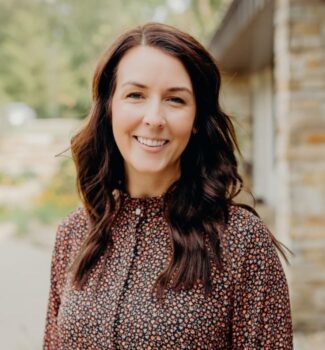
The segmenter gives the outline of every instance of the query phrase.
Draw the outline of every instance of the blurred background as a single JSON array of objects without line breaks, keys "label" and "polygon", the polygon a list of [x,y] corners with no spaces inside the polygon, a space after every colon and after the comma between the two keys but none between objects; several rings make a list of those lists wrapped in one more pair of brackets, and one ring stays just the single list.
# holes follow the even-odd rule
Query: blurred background
[{"label": "blurred background", "polygon": [[291,264],[285,268],[289,283],[295,331],[295,349],[323,349],[325,325],[325,2],[321,0],[87,0],[0,0],[0,268],[0,348],[7,350],[41,349],[49,285],[50,262],[57,224],[72,210],[80,204],[75,188],[75,169],[69,151],[70,139],[80,126],[87,115],[91,104],[91,82],[96,63],[100,55],[119,33],[128,28],[149,21],[157,21],[174,25],[198,38],[216,58],[223,76],[221,103],[226,112],[232,115],[241,147],[240,170],[245,180],[245,192],[237,199],[253,205],[252,198],[246,193],[251,189],[256,199],[256,208],[275,235],[296,254],[290,257]]}]

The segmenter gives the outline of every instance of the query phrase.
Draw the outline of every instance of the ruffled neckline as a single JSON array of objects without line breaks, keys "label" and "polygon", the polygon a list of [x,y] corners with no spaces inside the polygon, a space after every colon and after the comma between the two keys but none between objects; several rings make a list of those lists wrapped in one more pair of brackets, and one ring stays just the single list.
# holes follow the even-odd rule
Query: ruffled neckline
[{"label": "ruffled neckline", "polygon": [[160,195],[155,196],[133,197],[126,191],[122,189],[117,189],[115,193],[116,198],[121,201],[122,206],[127,210],[131,210],[131,211],[139,209],[144,213],[156,213],[164,211],[165,206],[167,197],[176,189],[173,185],[172,187],[167,190],[167,191]]}]

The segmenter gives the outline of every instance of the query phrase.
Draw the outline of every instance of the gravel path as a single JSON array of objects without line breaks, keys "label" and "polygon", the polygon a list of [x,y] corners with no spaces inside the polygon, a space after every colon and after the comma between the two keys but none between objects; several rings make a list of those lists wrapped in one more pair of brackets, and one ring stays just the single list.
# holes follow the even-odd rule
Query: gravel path
[{"label": "gravel path", "polygon": [[42,348],[42,335],[44,327],[45,316],[49,286],[49,278],[51,254],[51,250],[36,246],[26,240],[18,239],[11,237],[0,237],[0,274],[1,278],[0,301],[0,348],[6,350],[37,350]]}]

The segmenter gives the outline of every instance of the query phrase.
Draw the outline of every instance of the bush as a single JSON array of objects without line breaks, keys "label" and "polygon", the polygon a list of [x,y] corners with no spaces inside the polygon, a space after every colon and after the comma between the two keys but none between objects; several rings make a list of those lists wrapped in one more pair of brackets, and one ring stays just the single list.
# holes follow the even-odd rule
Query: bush
[{"label": "bush", "polygon": [[15,224],[16,228],[16,233],[20,236],[27,234],[28,230],[28,223],[30,219],[30,213],[22,208],[16,207],[9,207],[2,205],[0,207],[0,223],[3,222],[11,222]]},{"label": "bush", "polygon": [[0,172],[0,185],[5,185],[14,186],[19,185],[23,183],[32,179],[35,179],[37,175],[33,172],[29,170],[27,170],[22,173],[17,175],[8,174],[3,172]]},{"label": "bush", "polygon": [[55,174],[48,185],[37,199],[33,211],[33,215],[42,222],[48,224],[61,219],[80,204],[77,193],[75,183],[76,176],[73,161],[69,158],[65,158],[60,164],[58,171]]}]

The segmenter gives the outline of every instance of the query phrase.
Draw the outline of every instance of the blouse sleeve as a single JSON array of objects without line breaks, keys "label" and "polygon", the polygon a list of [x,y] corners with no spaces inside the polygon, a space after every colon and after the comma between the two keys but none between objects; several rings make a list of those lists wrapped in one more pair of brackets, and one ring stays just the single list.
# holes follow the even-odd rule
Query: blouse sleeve
[{"label": "blouse sleeve", "polygon": [[59,340],[57,326],[57,319],[60,303],[60,296],[65,277],[65,272],[68,260],[69,242],[69,232],[70,232],[68,220],[67,219],[62,223],[60,224],[57,230],[54,248],[52,256],[51,267],[50,287],[46,318],[44,338],[43,341],[43,350],[59,350]]},{"label": "blouse sleeve", "polygon": [[293,349],[292,330],[292,326],[288,288],[286,278],[278,256],[265,225],[260,219],[249,213],[249,219],[245,224],[246,228],[241,234],[244,238],[245,243],[237,249],[240,263],[235,275],[235,280],[232,323],[232,349],[253,350],[263,349],[264,350]]}]

